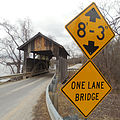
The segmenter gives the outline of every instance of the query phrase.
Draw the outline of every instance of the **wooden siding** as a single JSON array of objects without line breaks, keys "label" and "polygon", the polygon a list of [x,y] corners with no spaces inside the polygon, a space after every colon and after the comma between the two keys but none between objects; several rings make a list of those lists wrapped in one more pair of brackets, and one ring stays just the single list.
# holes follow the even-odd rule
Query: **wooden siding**
[{"label": "wooden siding", "polygon": [[34,51],[40,51],[42,46],[41,42],[42,44],[42,41],[40,37],[36,39],[35,38],[34,44],[35,42],[34,46],[35,44],[34,48]]},{"label": "wooden siding", "polygon": [[[48,40],[47,40],[43,37],[35,39],[34,44],[34,51],[38,51],[51,50],[54,56],[59,56],[57,51],[59,51],[59,47]],[[31,51],[33,51],[32,49]]]},{"label": "wooden siding", "polygon": [[41,44],[41,49],[39,50],[46,50],[45,41],[45,40],[42,36],[41,41],[42,41]]},{"label": "wooden siding", "polygon": [[[38,51],[47,50],[46,41],[42,36],[41,38],[39,38],[35,39],[35,41],[34,44],[35,42],[34,47],[34,51]],[[49,49],[48,48],[48,50],[49,50]]]}]

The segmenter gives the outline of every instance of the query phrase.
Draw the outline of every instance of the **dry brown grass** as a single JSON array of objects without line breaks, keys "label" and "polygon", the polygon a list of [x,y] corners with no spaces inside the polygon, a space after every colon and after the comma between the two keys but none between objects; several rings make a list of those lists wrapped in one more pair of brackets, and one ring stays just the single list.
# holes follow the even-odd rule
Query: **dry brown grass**
[{"label": "dry brown grass", "polygon": [[45,97],[46,99],[45,95],[45,91],[40,97],[40,98],[37,103],[35,107],[33,109],[33,116],[34,116],[33,120],[50,120],[50,117],[47,109],[46,102]]}]

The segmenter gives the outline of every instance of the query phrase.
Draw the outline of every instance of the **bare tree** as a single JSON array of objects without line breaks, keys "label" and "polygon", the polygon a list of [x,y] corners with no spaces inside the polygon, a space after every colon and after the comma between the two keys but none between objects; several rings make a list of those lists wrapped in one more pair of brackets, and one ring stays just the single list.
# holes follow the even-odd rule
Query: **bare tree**
[{"label": "bare tree", "polygon": [[[105,3],[99,7],[101,11],[103,14],[103,15],[109,24],[112,28],[115,33],[116,33],[116,37],[119,37],[120,35],[120,10],[119,5],[120,7],[120,1],[118,0],[114,1],[109,3],[111,4]],[[112,8],[111,6],[112,4]],[[117,40],[119,40],[118,38]]]},{"label": "bare tree", "polygon": [[[120,10],[119,5],[120,7],[120,1],[116,0],[117,1],[112,2],[109,4],[110,3],[105,3],[100,6],[99,7],[103,15],[109,24],[112,28],[115,34],[115,38],[99,53],[100,54],[96,56],[93,61],[94,61],[97,66],[98,66],[100,70],[111,84],[112,85],[114,89],[119,89],[120,82],[119,80],[120,76],[119,71],[120,73]],[[87,59],[83,59],[83,62],[87,61],[85,60]],[[111,6],[112,4],[112,8]]]},{"label": "bare tree", "polygon": [[32,24],[30,19],[27,19],[23,20],[19,20],[20,25],[21,29],[21,35],[23,42],[22,40],[23,43],[27,41],[28,41],[28,40],[33,32],[32,26],[30,25]]},{"label": "bare tree", "polygon": [[4,38],[0,38],[0,46],[1,50],[0,53],[0,57],[1,61],[0,64],[8,65],[11,71],[11,73],[20,73],[21,71],[21,66],[23,62],[23,53],[19,50],[16,49],[20,46],[20,45],[24,43],[28,40],[29,40],[31,32],[31,24],[29,19],[26,19],[22,21],[17,22],[19,23],[15,25],[10,24],[9,22],[4,20],[3,22],[0,22],[0,26],[2,31],[5,35],[4,35],[5,37]]}]

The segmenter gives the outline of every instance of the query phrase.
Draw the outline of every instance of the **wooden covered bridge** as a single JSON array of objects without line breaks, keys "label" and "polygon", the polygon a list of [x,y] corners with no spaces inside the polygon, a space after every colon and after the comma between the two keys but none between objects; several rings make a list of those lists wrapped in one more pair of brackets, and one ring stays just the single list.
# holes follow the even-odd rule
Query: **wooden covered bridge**
[{"label": "wooden covered bridge", "polygon": [[63,79],[64,80],[67,74],[67,56],[69,55],[63,46],[61,45],[49,38],[39,32],[38,34],[37,34],[28,41],[19,47],[18,49],[24,51],[24,66],[23,71],[24,73],[29,72],[31,72],[33,76],[34,75],[39,74],[41,72],[49,69],[49,66],[50,60],[52,57],[56,57],[56,73],[57,73],[59,77],[59,81],[60,79],[62,83]]}]

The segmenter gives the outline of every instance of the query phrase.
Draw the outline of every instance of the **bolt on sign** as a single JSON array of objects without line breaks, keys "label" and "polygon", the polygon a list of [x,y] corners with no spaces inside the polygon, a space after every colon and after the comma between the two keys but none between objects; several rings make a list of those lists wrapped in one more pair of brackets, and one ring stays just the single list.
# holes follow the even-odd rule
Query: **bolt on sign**
[{"label": "bolt on sign", "polygon": [[66,25],[66,28],[67,30],[76,42],[83,52],[87,57],[89,59],[93,59],[95,56],[97,54],[107,45],[114,36],[114,34],[112,30],[100,12],[95,4],[96,3],[93,3],[89,6],[82,12]]},{"label": "bolt on sign", "polygon": [[82,114],[84,117],[88,117],[90,114],[111,90],[112,88],[110,85],[99,70],[92,61],[93,58],[106,46],[115,35],[110,27],[100,12],[95,4],[96,3],[93,3],[88,7],[70,22],[65,26],[67,30],[82,50],[89,60],[88,61],[88,62],[84,64],[82,68],[69,79],[61,89],[61,91]]},{"label": "bolt on sign", "polygon": [[103,99],[111,90],[112,89],[110,85],[107,81],[102,74],[94,64],[92,61],[88,61],[78,72],[74,75],[73,76],[61,89],[62,93],[67,97],[78,110],[79,111],[81,112],[84,117],[88,117],[88,116],[95,108]]}]

